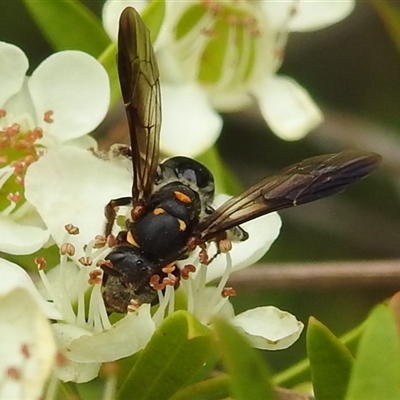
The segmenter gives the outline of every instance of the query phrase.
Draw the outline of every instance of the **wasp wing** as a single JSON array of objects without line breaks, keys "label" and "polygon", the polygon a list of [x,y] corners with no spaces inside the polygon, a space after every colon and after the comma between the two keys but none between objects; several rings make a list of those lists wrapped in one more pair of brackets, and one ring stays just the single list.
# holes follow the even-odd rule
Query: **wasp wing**
[{"label": "wasp wing", "polygon": [[148,29],[137,12],[132,7],[127,7],[121,15],[119,28],[117,61],[120,84],[128,121],[130,135],[134,180],[132,190],[132,196],[134,202],[146,199],[151,193],[159,159],[159,144],[161,121],[161,105],[159,75],[158,68]]},{"label": "wasp wing", "polygon": [[204,241],[211,240],[228,229],[271,212],[314,201],[338,192],[374,171],[380,163],[381,157],[374,153],[350,151],[345,151],[340,153],[324,155],[309,158],[290,166],[263,180],[236,197],[230,199],[209,216],[202,220],[196,229],[195,235]]}]

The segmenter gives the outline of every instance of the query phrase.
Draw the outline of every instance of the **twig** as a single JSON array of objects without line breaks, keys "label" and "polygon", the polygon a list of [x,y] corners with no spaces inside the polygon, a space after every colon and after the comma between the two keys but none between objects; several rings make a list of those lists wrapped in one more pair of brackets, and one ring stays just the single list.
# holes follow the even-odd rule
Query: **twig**
[{"label": "twig", "polygon": [[237,289],[253,289],[302,287],[311,288],[317,288],[339,286],[355,286],[359,287],[364,286],[387,286],[400,288],[400,260],[381,260],[377,261],[326,262],[322,263],[286,264],[262,264],[244,269],[232,274],[229,280],[229,285],[233,286]]}]

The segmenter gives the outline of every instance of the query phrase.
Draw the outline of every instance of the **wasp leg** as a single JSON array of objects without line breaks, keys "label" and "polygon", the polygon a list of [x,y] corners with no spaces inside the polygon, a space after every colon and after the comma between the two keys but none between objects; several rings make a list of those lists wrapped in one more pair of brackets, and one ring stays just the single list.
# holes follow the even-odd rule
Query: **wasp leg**
[{"label": "wasp leg", "polygon": [[111,234],[114,224],[118,207],[122,206],[126,206],[132,203],[132,198],[130,197],[122,197],[124,198],[112,199],[105,207],[105,215],[106,219],[105,232],[105,236],[107,237]]}]

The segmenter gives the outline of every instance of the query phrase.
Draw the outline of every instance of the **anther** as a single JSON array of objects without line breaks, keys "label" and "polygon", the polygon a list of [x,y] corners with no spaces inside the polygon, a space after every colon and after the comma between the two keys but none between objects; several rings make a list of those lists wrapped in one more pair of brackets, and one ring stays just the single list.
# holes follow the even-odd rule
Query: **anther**
[{"label": "anther", "polygon": [[65,225],[64,227],[67,232],[71,235],[78,235],[79,233],[79,228],[77,226],[73,226],[75,225],[68,223],[70,224]]},{"label": "anther", "polygon": [[221,253],[226,253],[232,250],[232,243],[230,240],[226,239],[223,239],[218,242],[218,248]]},{"label": "anther", "polygon": [[7,196],[7,200],[9,200],[11,202],[16,204],[17,203],[21,200],[21,196],[19,192],[15,192],[13,193],[9,193]]},{"label": "anther", "polygon": [[137,309],[141,306],[141,302],[139,300],[135,299],[131,299],[130,302],[127,307],[127,312],[133,312],[137,311]]},{"label": "anther", "polygon": [[97,270],[97,269],[90,272],[89,275],[88,283],[91,285],[100,284],[102,281],[102,276],[103,272],[101,270]]},{"label": "anther", "polygon": [[120,370],[121,369],[119,364],[118,363],[114,361],[115,362],[107,362],[103,363],[100,370],[100,374],[105,378],[118,374],[118,373]]},{"label": "anther", "polygon": [[21,374],[20,370],[15,367],[10,367],[6,369],[6,373],[8,377],[16,381],[20,380],[21,378]]},{"label": "anther", "polygon": [[26,358],[30,358],[31,354],[27,344],[22,344],[21,348],[21,352],[24,357]]},{"label": "anther", "polygon": [[185,265],[181,271],[181,278],[185,280],[187,280],[189,278],[189,274],[192,273],[194,273],[196,271],[196,267],[194,265],[188,264],[189,265]]},{"label": "anther", "polygon": [[108,268],[113,269],[114,267],[113,263],[109,260],[98,260],[96,264],[97,267],[103,267],[103,266]]},{"label": "anther", "polygon": [[44,115],[43,120],[48,123],[50,123],[54,122],[53,117],[52,119],[54,112],[51,110],[49,110],[44,113]]},{"label": "anther", "polygon": [[231,287],[226,287],[222,289],[221,296],[225,298],[230,297],[236,296],[236,291]]},{"label": "anther", "polygon": [[56,361],[57,366],[61,367],[65,365],[67,361],[66,357],[61,352],[57,352],[55,361]]},{"label": "anther", "polygon": [[47,263],[45,259],[43,258],[45,257],[36,257],[34,261],[37,266],[37,267],[39,270],[43,270],[46,266]]},{"label": "anther", "polygon": [[4,117],[8,114],[7,113],[4,109],[0,109],[0,118]]},{"label": "anther", "polygon": [[60,254],[63,255],[73,256],[75,253],[75,247],[70,243],[65,243],[61,245],[60,250]]},{"label": "anther", "polygon": [[163,271],[161,272],[167,273],[165,274],[172,273],[175,269],[176,267],[175,262],[172,262],[161,269]]},{"label": "anther", "polygon": [[24,181],[23,177],[19,176],[16,176],[15,180],[13,181],[18,185],[22,186],[24,185]]},{"label": "anther", "polygon": [[83,256],[78,259],[78,262],[84,266],[88,266],[92,265],[92,261],[90,257],[83,257]]},{"label": "anther", "polygon": [[[98,235],[95,237],[95,241],[93,247],[97,249],[99,248],[103,248],[108,242],[109,239],[111,241],[113,236],[111,235],[110,234],[106,241],[106,238],[102,235]],[[111,245],[110,247],[112,247]]]},{"label": "anther", "polygon": [[165,289],[165,285],[166,284],[158,282],[160,281],[160,276],[158,275],[153,275],[150,279],[149,283],[151,287],[155,290],[161,290]]}]

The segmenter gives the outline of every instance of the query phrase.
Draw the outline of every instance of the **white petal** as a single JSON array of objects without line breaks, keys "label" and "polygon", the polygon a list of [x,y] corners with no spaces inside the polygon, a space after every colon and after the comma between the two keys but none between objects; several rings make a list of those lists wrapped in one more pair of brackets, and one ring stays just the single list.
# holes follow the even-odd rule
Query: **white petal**
[{"label": "white petal", "polygon": [[47,302],[39,293],[26,271],[17,265],[4,259],[0,258],[0,296],[4,296],[16,288],[23,289],[29,293],[31,297],[41,309],[44,314],[50,319],[59,319],[60,315],[52,303]]},{"label": "white petal", "polygon": [[[79,137],[90,132],[96,128],[106,115],[110,100],[110,92],[108,76],[104,68],[96,59],[85,53],[77,51],[64,51],[54,54],[42,62],[34,72],[28,83],[29,88],[36,111],[38,121],[45,132],[49,132],[61,142]],[[52,123],[43,122],[44,114],[49,111],[53,111]]]},{"label": "white petal", "polygon": [[161,147],[162,151],[170,155],[174,155],[178,154],[192,157],[203,153],[214,144],[220,134],[222,127],[222,119],[211,107],[204,92],[199,88],[193,85],[176,85],[162,84],[163,110],[163,122],[161,132]]},{"label": "white petal", "polygon": [[[242,228],[249,234],[249,238],[243,242],[234,243],[230,254],[232,258],[233,267],[232,271],[236,271],[246,267],[255,263],[267,252],[279,234],[282,223],[279,214],[275,212],[258,218],[241,225]],[[207,267],[207,282],[222,276],[226,268],[226,260],[224,256],[220,255]],[[215,205],[220,205],[230,197],[226,195],[220,195],[216,197]],[[212,256],[212,249],[208,252]]]},{"label": "white petal", "polygon": [[0,42],[0,95],[0,108],[2,108],[8,99],[19,91],[22,87],[29,64],[26,56],[23,51],[16,46],[4,42]]},{"label": "white petal", "polygon": [[70,360],[66,360],[65,364],[61,367],[57,369],[57,376],[61,381],[66,382],[70,382],[83,383],[88,382],[94,379],[98,376],[101,365],[101,363],[80,363],[74,362]]},{"label": "white petal", "polygon": [[0,398],[19,400],[38,399],[42,394],[43,387],[51,372],[55,359],[56,348],[50,325],[35,301],[33,301],[31,294],[22,288],[18,288],[6,294],[2,294],[0,298],[0,330],[1,334],[0,349]]},{"label": "white petal", "polygon": [[57,369],[57,375],[60,380],[67,382],[71,381],[79,383],[87,382],[97,377],[101,364],[102,363],[80,362],[74,362],[68,358],[68,349],[73,341],[86,335],[91,336],[91,332],[77,326],[68,324],[57,323],[52,325],[53,330],[57,343],[57,344],[61,351],[66,357],[65,363]]},{"label": "white petal", "polygon": [[86,335],[72,341],[67,355],[71,360],[79,362],[105,362],[114,361],[131,355],[143,349],[149,341],[155,329],[155,324],[151,318],[150,309],[150,304],[144,304],[135,312],[127,314],[123,319],[119,321],[110,328],[100,333],[94,334],[92,336]]},{"label": "white petal", "polygon": [[126,7],[130,6],[135,8],[139,13],[145,8],[148,3],[148,0],[109,0],[105,2],[102,13],[103,26],[107,33],[112,39],[116,41],[118,33],[119,18],[121,13]]},{"label": "white petal", "polygon": [[278,350],[287,348],[295,342],[299,337],[303,329],[304,325],[292,315],[273,306],[267,306],[248,310],[236,316],[232,322],[233,325],[240,328],[246,335],[254,347],[267,350]]},{"label": "white petal", "polygon": [[308,0],[302,0],[297,2],[287,1],[267,1],[259,2],[258,4],[269,19],[276,29],[281,29],[285,24],[293,9],[295,13],[289,19],[287,30],[292,31],[310,31],[324,28],[340,21],[349,15],[353,10],[355,6],[355,1],[351,0],[332,1],[326,0],[322,1]]},{"label": "white petal", "polygon": [[257,96],[261,113],[273,132],[282,139],[290,141],[301,139],[309,132],[320,124],[323,119],[322,113],[304,89],[290,78],[275,76],[266,81],[257,88],[255,95]]},{"label": "white petal", "polygon": [[0,230],[1,234],[0,239],[0,250],[6,253],[19,255],[24,254],[30,254],[40,249],[48,240],[49,236],[49,232],[46,230],[38,227],[25,225],[17,222],[8,217],[0,215]]},{"label": "white petal", "polygon": [[213,107],[217,110],[221,112],[236,112],[244,109],[248,107],[252,104],[253,100],[252,96],[246,92],[240,92],[236,93],[213,93],[211,97],[211,102]]},{"label": "white petal", "polygon": [[25,194],[28,201],[35,206],[58,245],[64,242],[65,238],[64,226],[70,223],[80,228],[80,234],[69,238],[69,242],[75,245],[79,250],[97,235],[103,233],[105,220],[104,215],[104,206],[113,198],[130,196],[132,180],[129,172],[112,162],[97,158],[91,152],[72,147],[64,147],[50,151],[28,169],[25,181]]}]

